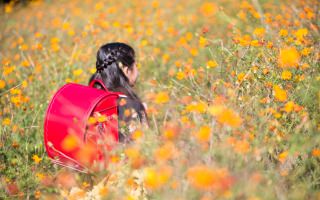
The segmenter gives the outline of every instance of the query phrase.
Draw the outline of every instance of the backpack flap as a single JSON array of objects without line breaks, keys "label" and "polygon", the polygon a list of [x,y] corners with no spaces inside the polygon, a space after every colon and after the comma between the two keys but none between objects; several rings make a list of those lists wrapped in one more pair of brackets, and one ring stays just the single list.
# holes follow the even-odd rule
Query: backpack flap
[{"label": "backpack flap", "polygon": [[[60,88],[53,97],[47,109],[44,125],[44,140],[46,149],[49,157],[53,158],[57,163],[62,164],[71,165],[75,168],[81,169],[85,165],[89,164],[102,159],[101,150],[98,149],[96,144],[98,141],[86,140],[86,133],[88,129],[88,121],[90,116],[95,112],[105,113],[110,115],[117,114],[117,108],[113,106],[114,102],[116,103],[117,95],[105,91],[74,83],[69,83]],[[117,129],[119,127],[111,128],[118,122],[113,120],[110,127],[112,135],[117,142],[118,140]],[[111,109],[104,110],[105,106],[111,106]]]}]

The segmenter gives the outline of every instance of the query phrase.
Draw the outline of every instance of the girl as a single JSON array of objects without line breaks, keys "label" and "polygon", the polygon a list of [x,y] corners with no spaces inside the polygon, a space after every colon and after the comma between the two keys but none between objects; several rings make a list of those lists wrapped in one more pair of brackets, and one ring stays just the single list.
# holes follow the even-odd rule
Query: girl
[{"label": "girl", "polygon": [[[89,83],[94,80],[100,80],[109,91],[120,92],[126,96],[118,98],[118,104],[119,138],[120,142],[126,142],[130,141],[130,134],[141,124],[148,125],[146,110],[140,99],[132,88],[134,86],[138,76],[138,71],[135,60],[135,53],[132,47],[123,43],[116,42],[114,43],[108,43],[100,47],[97,53],[96,68],[97,72],[90,77]],[[100,89],[104,89],[100,83],[96,82],[93,87]]]}]

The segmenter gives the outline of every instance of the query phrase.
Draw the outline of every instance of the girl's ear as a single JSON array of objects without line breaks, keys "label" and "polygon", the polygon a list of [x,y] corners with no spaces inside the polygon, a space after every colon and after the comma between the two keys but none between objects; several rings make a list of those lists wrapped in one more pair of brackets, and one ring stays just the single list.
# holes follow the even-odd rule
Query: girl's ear
[{"label": "girl's ear", "polygon": [[124,74],[128,77],[129,75],[129,67],[125,66],[123,66],[122,70]]}]

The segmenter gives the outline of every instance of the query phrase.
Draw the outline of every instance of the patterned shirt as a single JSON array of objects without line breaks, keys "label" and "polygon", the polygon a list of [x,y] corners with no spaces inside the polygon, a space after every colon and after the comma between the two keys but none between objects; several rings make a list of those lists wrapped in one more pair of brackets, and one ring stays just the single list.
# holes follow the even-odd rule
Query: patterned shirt
[{"label": "patterned shirt", "polygon": [[145,109],[142,103],[129,97],[120,97],[118,100],[118,112],[119,138],[120,142],[127,142],[131,141],[130,135],[143,124],[147,124],[147,119],[145,111]]},{"label": "patterned shirt", "polygon": [[[124,97],[120,97],[117,102],[118,106],[118,119],[119,141],[122,142],[126,143],[131,141],[131,134],[143,124],[146,125],[148,124],[147,116],[146,113],[145,108],[141,102],[128,96]],[[99,83],[95,83],[94,86],[95,88],[104,90],[103,89],[103,88]]]}]

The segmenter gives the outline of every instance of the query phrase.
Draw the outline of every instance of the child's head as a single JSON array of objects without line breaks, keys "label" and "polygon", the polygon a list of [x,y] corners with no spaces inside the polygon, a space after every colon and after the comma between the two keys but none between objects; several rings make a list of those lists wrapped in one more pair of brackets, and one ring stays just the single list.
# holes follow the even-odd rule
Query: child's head
[{"label": "child's head", "polygon": [[95,74],[91,77],[90,82],[94,79],[98,79],[102,80],[107,88],[112,91],[123,90],[129,95],[135,98],[137,97],[134,93],[131,88],[135,83],[138,76],[138,72],[137,67],[135,61],[135,53],[133,48],[126,44],[117,42],[112,43],[108,43],[100,47],[97,53],[96,68],[97,70]]}]

